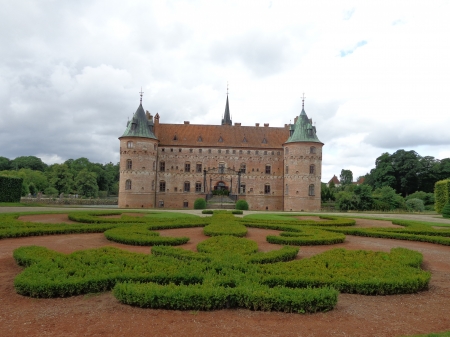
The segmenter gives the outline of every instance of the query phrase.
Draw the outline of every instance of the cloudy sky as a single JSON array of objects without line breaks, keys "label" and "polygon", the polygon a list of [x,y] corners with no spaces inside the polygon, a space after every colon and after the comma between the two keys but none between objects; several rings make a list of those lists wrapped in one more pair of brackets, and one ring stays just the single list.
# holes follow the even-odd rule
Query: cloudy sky
[{"label": "cloudy sky", "polygon": [[450,1],[264,1],[177,0],[165,1],[52,1],[0,0],[0,155],[12,159],[19,156],[35,155],[48,164],[86,156],[92,162],[119,162],[119,138],[138,105],[140,87],[144,90],[143,107],[154,114],[159,111],[161,123],[184,123],[218,124],[224,111],[227,82],[233,121],[248,125],[258,122],[282,127],[301,112],[301,95],[306,93],[305,110],[316,124],[319,139],[324,143],[322,180],[327,181],[343,169],[351,169],[356,177],[370,171],[379,155],[399,149],[412,150],[441,159],[450,157]]}]

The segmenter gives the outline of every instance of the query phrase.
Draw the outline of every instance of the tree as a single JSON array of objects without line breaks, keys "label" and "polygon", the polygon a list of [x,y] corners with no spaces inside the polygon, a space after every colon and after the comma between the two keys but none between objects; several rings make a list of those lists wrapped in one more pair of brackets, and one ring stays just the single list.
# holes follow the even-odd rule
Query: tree
[{"label": "tree", "polygon": [[4,157],[1,157],[0,155],[0,171],[9,170],[11,168],[10,165],[10,160],[8,158]]},{"label": "tree", "polygon": [[397,193],[401,193],[404,197],[405,196],[418,190],[419,184],[419,173],[421,172],[420,157],[415,151],[398,150],[391,156],[392,166],[394,169],[396,180],[396,188]]},{"label": "tree", "polygon": [[91,172],[90,172],[86,169],[82,169],[78,174],[75,180],[75,187],[79,194],[84,195],[84,196],[94,198],[98,196],[98,191],[97,178],[95,173]]},{"label": "tree", "polygon": [[384,187],[376,189],[373,193],[373,197],[377,200],[388,205],[389,205],[389,209],[403,209],[406,207],[405,202],[402,196],[396,193],[396,191],[392,188],[388,186],[384,186]]},{"label": "tree", "polygon": [[42,162],[43,161],[39,158],[34,156],[20,156],[22,157],[18,157],[11,161],[10,165],[11,169],[18,170],[22,168],[27,168],[44,172],[47,169],[48,165]]},{"label": "tree", "polygon": [[50,168],[48,172],[48,177],[50,186],[55,188],[59,193],[69,193],[73,185],[73,176],[69,170],[68,166],[64,164],[53,164]]},{"label": "tree", "polygon": [[343,169],[341,170],[340,179],[341,185],[344,186],[351,184],[353,181],[353,174],[351,170],[347,170]]},{"label": "tree", "polygon": [[365,210],[369,210],[373,209],[373,203],[372,188],[368,185],[366,185],[362,184],[364,185],[358,185],[354,188],[354,192],[357,198],[357,209],[360,210],[364,211]]},{"label": "tree", "polygon": [[396,187],[396,183],[395,172],[391,160],[389,153],[384,153],[376,159],[375,164],[375,168],[370,171],[369,175],[366,175],[365,183],[369,184],[375,189],[387,186],[394,188]]}]

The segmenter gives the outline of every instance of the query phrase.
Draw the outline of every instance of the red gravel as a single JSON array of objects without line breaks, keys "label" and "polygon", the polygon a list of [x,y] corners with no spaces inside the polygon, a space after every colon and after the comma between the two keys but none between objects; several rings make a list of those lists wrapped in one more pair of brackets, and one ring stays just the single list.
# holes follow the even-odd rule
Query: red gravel
[{"label": "red gravel", "polygon": [[[306,315],[251,311],[247,310],[221,310],[208,312],[141,309],[120,304],[110,292],[106,293],[55,299],[35,299],[18,295],[14,292],[13,279],[22,270],[12,258],[12,251],[19,246],[38,245],[66,253],[82,249],[101,247],[108,245],[136,252],[149,253],[150,247],[136,247],[110,242],[101,234],[72,234],[0,240],[0,336],[214,336],[401,336],[450,330],[450,247],[426,243],[348,236],[344,243],[331,246],[300,247],[299,258],[306,258],[331,248],[364,249],[386,251],[399,246],[420,251],[424,256],[423,268],[432,272],[430,290],[411,295],[371,296],[340,294],[337,307],[330,312]],[[161,230],[161,235],[179,236],[185,235],[191,238],[190,242],[181,247],[195,251],[195,245],[206,238],[201,228]],[[278,231],[258,229],[250,229],[247,238],[257,241],[261,250],[266,251],[280,247],[265,242],[265,236]],[[67,215],[53,215],[26,216],[27,221],[63,222]],[[382,225],[380,221],[364,220],[364,227]]]}]

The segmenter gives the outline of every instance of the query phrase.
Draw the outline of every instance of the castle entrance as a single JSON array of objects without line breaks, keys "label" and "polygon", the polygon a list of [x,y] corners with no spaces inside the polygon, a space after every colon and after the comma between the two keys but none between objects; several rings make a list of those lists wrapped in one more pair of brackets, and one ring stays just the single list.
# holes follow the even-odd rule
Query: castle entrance
[{"label": "castle entrance", "polygon": [[229,189],[229,188],[223,181],[219,181],[214,187],[214,190],[220,190],[218,191],[224,190],[228,191]]}]

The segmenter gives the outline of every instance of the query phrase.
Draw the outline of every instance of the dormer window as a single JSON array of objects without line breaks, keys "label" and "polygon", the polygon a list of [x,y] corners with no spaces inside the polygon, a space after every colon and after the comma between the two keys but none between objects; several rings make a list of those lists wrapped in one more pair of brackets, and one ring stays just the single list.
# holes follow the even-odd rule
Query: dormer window
[{"label": "dormer window", "polygon": [[245,136],[244,135],[243,142],[246,143],[247,143],[247,140]]},{"label": "dormer window", "polygon": [[202,138],[200,135],[197,140],[198,142],[202,142]]},{"label": "dormer window", "polygon": [[222,143],[220,142],[223,142],[223,139],[221,135],[218,141],[218,142]]},{"label": "dormer window", "polygon": [[176,140],[174,141],[178,140],[178,139],[177,135],[174,135],[173,140]]},{"label": "dormer window", "polygon": [[265,137],[264,138],[262,141],[263,144],[267,144],[267,141]]}]

